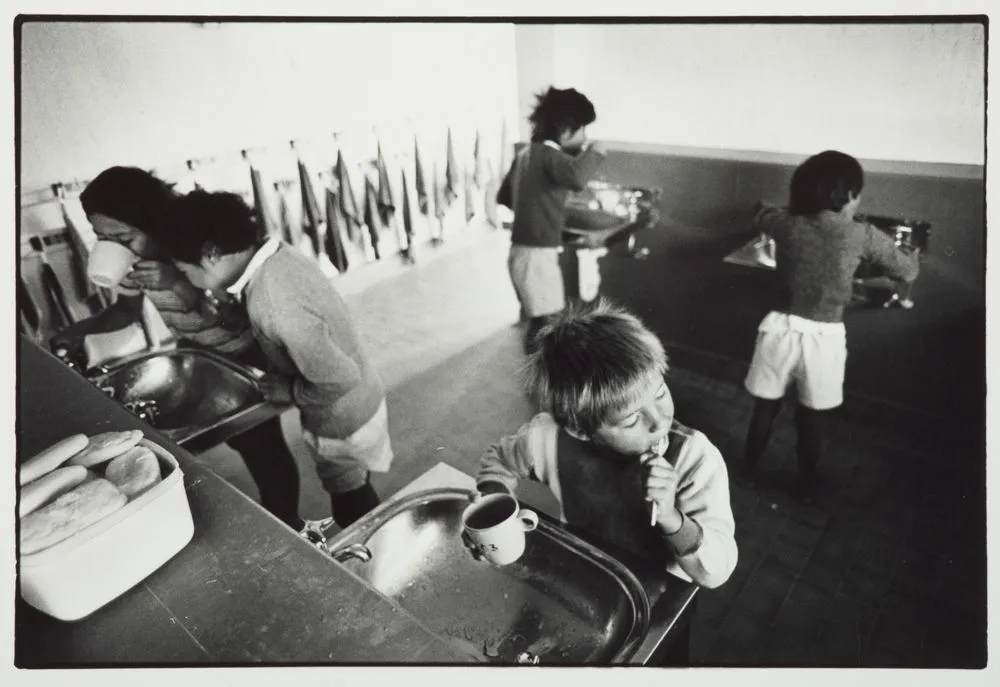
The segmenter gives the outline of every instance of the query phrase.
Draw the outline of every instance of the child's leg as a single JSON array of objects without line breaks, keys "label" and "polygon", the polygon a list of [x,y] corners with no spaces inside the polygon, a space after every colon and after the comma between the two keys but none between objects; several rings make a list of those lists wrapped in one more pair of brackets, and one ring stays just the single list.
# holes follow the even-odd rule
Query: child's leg
[{"label": "child's leg", "polygon": [[756,399],[753,413],[748,429],[744,456],[746,476],[752,477],[771,435],[775,420],[780,410],[782,400],[792,378],[793,371],[798,363],[801,352],[798,335],[789,329],[789,315],[778,312],[770,312],[762,321],[759,327],[751,364],[744,382],[745,388]]},{"label": "child's leg", "polygon": [[811,497],[815,491],[818,484],[818,478],[817,467],[822,457],[830,418],[833,411],[829,410],[814,410],[799,404],[796,410],[795,418],[798,437],[797,456],[798,460],[799,476],[796,490],[801,497]]},{"label": "child's leg", "polygon": [[230,439],[227,443],[240,454],[259,492],[262,507],[294,529],[299,530],[303,524],[298,513],[300,482],[296,462],[288,447],[281,429],[280,418],[275,417]]},{"label": "child's leg", "polygon": [[352,524],[376,507],[382,502],[368,481],[368,473],[366,472],[366,481],[362,486],[347,492],[335,494],[331,494],[331,508],[334,519],[340,527],[345,528]]},{"label": "child's leg", "polygon": [[747,477],[752,477],[758,465],[772,433],[775,420],[780,411],[782,399],[773,400],[757,398],[749,425],[746,441],[744,457],[745,464],[744,468]]},{"label": "child's leg", "polygon": [[547,318],[560,312],[565,308],[565,292],[562,272],[559,261],[559,248],[521,246],[514,244],[511,248],[508,264],[512,282],[522,306],[522,310],[528,319],[524,341],[525,351],[530,352],[533,348],[535,335],[547,323]]},{"label": "child's leg", "polygon": [[303,438],[316,464],[316,470],[325,490],[331,495],[331,505],[334,518],[338,525],[345,527],[354,522],[380,503],[379,497],[369,483],[370,471],[386,472],[392,463],[393,456],[389,434],[386,405],[384,399],[375,415],[364,425],[348,437],[343,439],[317,436],[307,430],[303,429]]},{"label": "child's leg", "polygon": [[797,380],[800,404],[796,412],[796,422],[798,437],[798,454],[799,477],[796,492],[801,498],[810,499],[818,486],[817,466],[821,459],[833,410],[842,404],[845,367],[847,354],[845,329],[843,323],[814,323],[811,331],[802,335],[803,357]]}]

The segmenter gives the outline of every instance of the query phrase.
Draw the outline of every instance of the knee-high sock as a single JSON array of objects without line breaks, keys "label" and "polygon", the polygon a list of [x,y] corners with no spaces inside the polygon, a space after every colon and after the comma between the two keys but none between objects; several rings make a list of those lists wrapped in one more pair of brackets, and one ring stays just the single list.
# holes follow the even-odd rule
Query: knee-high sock
[{"label": "knee-high sock", "polygon": [[294,528],[300,525],[298,512],[300,483],[296,462],[288,448],[281,429],[280,418],[275,417],[229,440],[228,444],[240,454],[259,492],[262,506],[285,523]]},{"label": "knee-high sock", "polygon": [[757,398],[748,429],[744,457],[747,470],[752,473],[757,467],[772,433],[775,420],[781,408],[782,399],[774,400],[763,399]]},{"label": "knee-high sock", "polygon": [[796,410],[795,418],[798,437],[797,454],[800,477],[806,479],[811,479],[816,476],[817,466],[821,459],[825,445],[827,431],[831,410],[819,411],[813,410],[800,405]]}]

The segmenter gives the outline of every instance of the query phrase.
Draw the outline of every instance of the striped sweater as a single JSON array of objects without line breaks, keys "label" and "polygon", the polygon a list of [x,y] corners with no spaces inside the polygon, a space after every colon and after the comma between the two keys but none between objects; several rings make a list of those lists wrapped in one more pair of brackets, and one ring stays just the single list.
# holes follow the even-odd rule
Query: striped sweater
[{"label": "striped sweater", "polygon": [[237,356],[245,352],[253,346],[254,342],[249,320],[245,311],[241,308],[234,308],[223,316],[206,314],[195,304],[188,304],[172,290],[140,288],[126,276],[120,285],[118,291],[122,296],[135,296],[141,293],[147,297],[157,309],[167,327],[179,338],[187,339],[198,345],[222,354]]}]

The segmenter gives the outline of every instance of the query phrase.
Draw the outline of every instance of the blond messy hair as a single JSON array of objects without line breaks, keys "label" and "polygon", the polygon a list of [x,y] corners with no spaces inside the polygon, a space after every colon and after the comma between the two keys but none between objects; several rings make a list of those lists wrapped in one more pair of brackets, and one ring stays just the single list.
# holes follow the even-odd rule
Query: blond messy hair
[{"label": "blond messy hair", "polygon": [[522,367],[522,380],[526,391],[541,409],[550,413],[561,426],[591,437],[609,417],[625,411],[644,390],[644,382],[650,373],[666,374],[669,360],[659,339],[635,315],[601,297],[594,304],[570,307],[538,332],[535,348]]}]

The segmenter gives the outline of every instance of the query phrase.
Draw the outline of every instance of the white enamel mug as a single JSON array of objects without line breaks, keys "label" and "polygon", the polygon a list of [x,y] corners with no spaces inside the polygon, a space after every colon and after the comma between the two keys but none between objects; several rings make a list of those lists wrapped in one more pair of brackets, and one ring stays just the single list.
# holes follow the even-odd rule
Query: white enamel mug
[{"label": "white enamel mug", "polygon": [[116,242],[102,240],[95,244],[88,258],[87,275],[91,282],[103,288],[112,288],[117,287],[139,259],[129,248]]},{"label": "white enamel mug", "polygon": [[537,514],[533,510],[520,508],[517,499],[511,495],[498,493],[484,496],[466,508],[462,517],[464,531],[470,543],[484,558],[497,565],[505,565],[516,561],[525,551],[525,534],[536,529],[539,521]]}]

